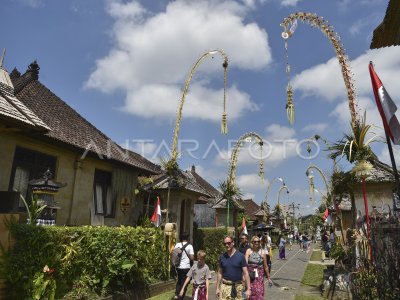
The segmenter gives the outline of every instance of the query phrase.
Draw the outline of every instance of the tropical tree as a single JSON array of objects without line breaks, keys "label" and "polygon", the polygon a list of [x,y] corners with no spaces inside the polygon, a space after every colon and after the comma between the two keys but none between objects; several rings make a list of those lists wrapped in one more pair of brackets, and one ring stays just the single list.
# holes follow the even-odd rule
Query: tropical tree
[{"label": "tropical tree", "polygon": [[[374,154],[370,146],[372,142],[376,141],[377,135],[369,130],[374,126],[366,123],[366,111],[363,117],[360,122],[357,122],[350,134],[345,134],[343,138],[327,148],[330,152],[329,157],[334,160],[341,157],[345,156],[350,163],[362,161],[374,162],[378,161],[378,157]],[[372,133],[372,137],[367,139],[367,135]]]},{"label": "tropical tree", "polygon": [[[226,199],[227,202],[226,205],[228,209],[228,216],[229,214],[229,207],[235,207],[234,204],[234,199],[241,199],[243,195],[239,187],[238,188],[234,182],[228,179],[219,183],[218,187],[221,192],[221,199]],[[227,228],[229,226],[228,221],[230,219],[227,219],[227,225],[226,223]],[[234,225],[234,226],[238,223],[233,220],[235,224]]]}]

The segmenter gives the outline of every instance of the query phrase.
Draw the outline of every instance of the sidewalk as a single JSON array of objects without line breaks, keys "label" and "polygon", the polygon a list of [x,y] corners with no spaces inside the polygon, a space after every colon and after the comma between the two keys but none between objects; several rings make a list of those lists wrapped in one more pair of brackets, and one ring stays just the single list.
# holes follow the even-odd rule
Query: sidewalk
[{"label": "sidewalk", "polygon": [[[298,289],[305,270],[313,250],[314,245],[311,246],[311,250],[307,253],[300,250],[298,245],[296,244],[290,252],[286,247],[286,260],[277,260],[277,257],[273,257],[272,263],[271,276],[273,283],[273,287],[268,287],[268,284],[265,285],[265,294],[264,299],[283,300],[290,300],[294,299]],[[213,279],[210,285],[209,298],[211,300],[216,298],[215,294],[216,290],[215,282],[216,274],[213,274]],[[190,298],[186,296],[185,300]]]}]

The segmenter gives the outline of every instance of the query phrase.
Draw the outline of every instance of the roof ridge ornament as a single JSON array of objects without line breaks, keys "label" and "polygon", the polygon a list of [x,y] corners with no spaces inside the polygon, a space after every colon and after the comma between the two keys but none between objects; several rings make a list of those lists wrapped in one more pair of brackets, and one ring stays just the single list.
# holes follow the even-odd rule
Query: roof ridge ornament
[{"label": "roof ridge ornament", "polygon": [[33,78],[37,80],[39,77],[39,72],[40,68],[37,62],[37,60],[34,60],[28,67],[27,73],[31,73]]},{"label": "roof ridge ornament", "polygon": [[0,67],[3,67],[3,61],[5,56],[6,50],[6,48],[3,48],[3,52],[0,60]]}]

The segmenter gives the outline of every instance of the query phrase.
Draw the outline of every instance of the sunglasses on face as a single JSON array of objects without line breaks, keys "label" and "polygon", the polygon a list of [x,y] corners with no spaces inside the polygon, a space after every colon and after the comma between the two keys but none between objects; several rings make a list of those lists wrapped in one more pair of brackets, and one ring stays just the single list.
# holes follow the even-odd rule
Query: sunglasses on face
[{"label": "sunglasses on face", "polygon": [[227,245],[231,245],[233,243],[231,242],[224,242],[222,243],[226,246]]},{"label": "sunglasses on face", "polygon": [[260,240],[254,240],[256,241],[252,241],[255,243],[260,243]]}]

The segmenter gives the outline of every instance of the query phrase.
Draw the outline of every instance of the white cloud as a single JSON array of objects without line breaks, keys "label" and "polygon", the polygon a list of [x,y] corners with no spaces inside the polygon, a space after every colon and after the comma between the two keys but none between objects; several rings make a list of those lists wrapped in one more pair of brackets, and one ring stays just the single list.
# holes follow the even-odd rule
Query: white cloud
[{"label": "white cloud", "polygon": [[252,174],[244,174],[236,177],[236,183],[239,188],[245,192],[253,192],[251,193],[257,192],[261,192],[266,190],[266,182],[264,181],[262,182],[260,178],[256,173]]},{"label": "white cloud", "polygon": [[305,132],[309,132],[316,133],[320,134],[325,131],[325,130],[328,126],[328,124],[324,123],[317,123],[315,124],[310,124],[302,128],[301,131]]},{"label": "white cloud", "polygon": [[300,0],[281,0],[280,2],[282,6],[296,6],[298,2],[302,1]]},{"label": "white cloud", "polygon": [[226,170],[219,170],[216,168],[205,168],[201,165],[196,165],[195,168],[197,174],[198,174],[210,183],[215,182],[215,183],[214,187],[217,188],[218,183],[221,181],[226,179],[227,175]]},{"label": "white cloud", "polygon": [[[378,155],[379,160],[389,165],[390,166],[392,166],[390,157],[387,145],[385,143],[384,145],[381,150],[381,151]],[[392,149],[393,149],[393,153],[397,168],[400,169],[400,164],[399,166],[400,160],[400,150],[398,150],[396,146],[393,146]]]},{"label": "white cloud", "polygon": [[153,157],[158,146],[155,142],[147,141],[143,140],[145,141],[138,141],[133,143],[131,150],[145,157],[149,157],[153,158]]},{"label": "white cloud", "polygon": [[[400,75],[400,47],[387,47],[385,48],[370,50],[350,62],[350,67],[354,75],[353,77],[357,94],[363,96],[373,96],[368,66],[369,61],[373,61],[375,65],[375,69],[392,98],[395,96],[400,99],[400,86],[397,79]],[[296,75],[293,81],[293,86],[296,90],[301,92],[304,96],[313,95],[322,100],[329,101],[334,101],[347,99],[347,95],[346,90],[338,61],[336,57],[330,59],[327,63],[319,64]]]},{"label": "white cloud", "polygon": [[259,205],[260,201],[256,201],[255,197],[257,196],[253,193],[244,193],[242,197],[242,199],[251,199],[257,203],[258,203]]},{"label": "white cloud", "polygon": [[[294,138],[296,133],[294,129],[276,124],[271,124],[266,129],[267,137],[262,137],[264,141],[262,149],[262,156],[260,147],[258,144],[253,142],[248,144],[244,144],[240,151],[237,164],[240,165],[259,164],[260,158],[264,158],[264,163],[266,168],[275,167],[287,160],[297,155],[297,150],[298,140]],[[218,165],[226,165],[230,161],[232,149],[227,150],[225,149],[220,152],[214,159],[214,163]],[[235,144],[232,145],[234,148]]]},{"label": "white cloud", "polygon": [[[111,93],[119,89],[126,93],[125,107],[130,113],[146,117],[170,117],[175,116],[177,105],[181,95],[181,91],[189,69],[206,49],[218,48],[224,49],[229,57],[228,80],[229,86],[229,69],[234,68],[253,70],[261,70],[273,61],[266,31],[254,23],[245,23],[244,19],[254,1],[245,1],[245,5],[234,1],[188,1],[178,0],[168,4],[165,11],[155,14],[149,11],[134,1],[128,3],[112,2],[108,7],[108,13],[116,19],[113,31],[114,45],[106,56],[97,60],[95,69],[90,75],[84,87],[97,89],[105,93]],[[216,121],[218,112],[221,111],[223,74],[222,59],[218,54],[214,59],[207,58],[196,69],[187,99],[192,104],[184,108],[186,117],[198,117]],[[232,118],[240,117],[244,112],[257,109],[248,95],[234,86],[229,89],[227,101],[228,112]],[[215,85],[219,89],[213,91]],[[212,85],[214,78],[216,83]]]},{"label": "white cloud", "polygon": [[[370,50],[350,62],[354,81],[355,91],[358,96],[358,113],[362,115],[365,109],[367,110],[367,122],[380,126],[381,122],[375,104],[368,67],[369,61],[373,61],[375,65],[375,69],[391,97],[399,106],[400,102],[400,86],[397,81],[400,76],[400,47],[387,47],[385,48]],[[303,95],[303,97],[313,96],[324,101],[333,102],[340,101],[330,115],[337,117],[342,127],[349,128],[350,113],[349,110],[346,90],[339,65],[335,56],[326,63],[317,65],[296,75],[293,81],[294,88]]]},{"label": "white cloud", "polygon": [[32,8],[37,8],[44,5],[43,1],[41,0],[16,0],[23,5],[28,6]]},{"label": "white cloud", "polygon": [[364,34],[363,29],[368,29],[373,26],[377,24],[379,24],[379,18],[381,18],[381,16],[378,17],[377,14],[372,14],[367,17],[356,20],[350,27],[349,30],[350,34],[354,36],[361,34]]},{"label": "white cloud", "polygon": [[[122,109],[127,112],[145,117],[151,117],[156,116],[160,118],[170,119],[171,117],[175,117],[178,105],[177,99],[180,99],[181,90],[175,85],[153,84],[151,85],[145,85],[129,93],[127,97],[125,107]],[[184,116],[190,118],[196,118],[205,120],[220,121],[223,111],[223,90],[211,90],[198,83],[194,83],[191,88],[191,92],[186,95],[185,102],[188,101],[190,105],[183,106]],[[227,98],[229,102],[227,106],[228,120],[233,120],[240,117],[240,114],[244,111],[254,111],[258,110],[258,106],[251,102],[249,94],[239,91],[235,85],[227,90]]]},{"label": "white cloud", "polygon": [[265,128],[267,133],[267,137],[266,139],[271,142],[276,140],[289,139],[293,138],[295,135],[295,129],[290,127],[284,126],[277,124],[272,124]]}]

